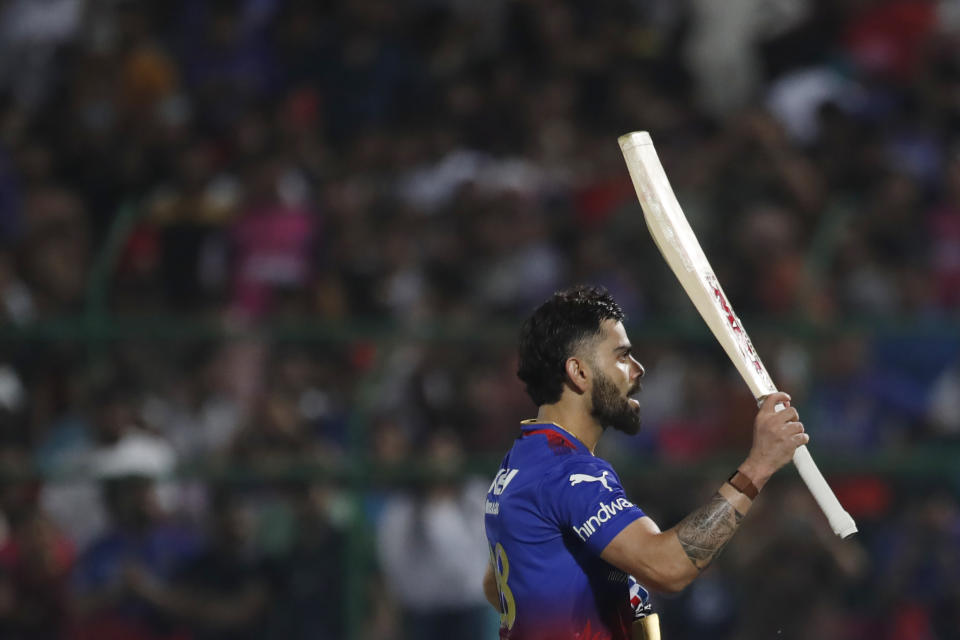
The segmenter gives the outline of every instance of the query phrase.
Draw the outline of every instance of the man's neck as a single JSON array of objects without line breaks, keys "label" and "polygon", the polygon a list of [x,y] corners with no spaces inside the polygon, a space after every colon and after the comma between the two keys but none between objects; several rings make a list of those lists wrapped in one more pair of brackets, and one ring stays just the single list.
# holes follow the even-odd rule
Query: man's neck
[{"label": "man's neck", "polygon": [[593,453],[604,430],[589,413],[584,412],[581,408],[565,406],[562,401],[551,405],[541,405],[536,419],[540,422],[550,422],[559,426],[579,440]]}]

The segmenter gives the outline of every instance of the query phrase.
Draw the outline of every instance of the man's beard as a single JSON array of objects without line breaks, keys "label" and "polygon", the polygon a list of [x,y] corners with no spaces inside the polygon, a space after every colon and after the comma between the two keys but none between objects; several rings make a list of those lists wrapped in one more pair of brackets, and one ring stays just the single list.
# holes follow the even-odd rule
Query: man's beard
[{"label": "man's beard", "polygon": [[[592,397],[593,407],[590,414],[605,428],[610,427],[633,436],[639,432],[641,425],[641,419],[639,411],[630,404],[627,398],[623,396],[615,384],[606,376],[599,374],[592,384]],[[630,396],[639,389],[639,385],[635,385],[630,391]]]}]

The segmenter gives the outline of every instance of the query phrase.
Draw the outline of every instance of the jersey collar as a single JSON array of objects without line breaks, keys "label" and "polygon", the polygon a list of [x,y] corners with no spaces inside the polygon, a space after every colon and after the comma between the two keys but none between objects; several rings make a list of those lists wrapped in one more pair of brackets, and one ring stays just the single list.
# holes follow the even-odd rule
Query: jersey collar
[{"label": "jersey collar", "polygon": [[521,438],[545,432],[556,435],[552,437],[558,437],[568,446],[578,451],[592,455],[589,449],[578,439],[558,424],[551,422],[545,422],[534,419],[530,419],[521,421]]}]

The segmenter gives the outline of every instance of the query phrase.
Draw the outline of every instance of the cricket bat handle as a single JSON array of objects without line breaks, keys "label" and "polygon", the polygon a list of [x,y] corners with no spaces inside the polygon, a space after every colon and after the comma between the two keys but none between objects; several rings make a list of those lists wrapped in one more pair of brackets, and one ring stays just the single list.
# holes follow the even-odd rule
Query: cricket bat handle
[{"label": "cricket bat handle", "polygon": [[[834,533],[844,540],[858,531],[854,519],[842,506],[829,486],[805,445],[800,445],[795,450],[793,456],[793,462],[799,474],[822,511],[825,515]],[[785,408],[781,403],[774,408],[779,412]]]},{"label": "cricket bat handle", "polygon": [[858,531],[855,522],[848,512],[844,510],[833,492],[830,488],[805,445],[801,445],[794,450],[793,461],[799,474],[823,512],[826,516],[833,531],[844,540]]}]

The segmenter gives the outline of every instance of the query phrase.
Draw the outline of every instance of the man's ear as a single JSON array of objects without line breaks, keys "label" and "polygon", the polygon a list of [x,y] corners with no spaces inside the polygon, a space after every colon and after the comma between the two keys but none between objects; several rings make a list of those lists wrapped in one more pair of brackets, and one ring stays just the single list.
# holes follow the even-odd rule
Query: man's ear
[{"label": "man's ear", "polygon": [[585,393],[589,386],[589,382],[590,372],[586,364],[582,359],[575,357],[569,357],[565,363],[565,369],[568,381],[574,391],[580,394]]}]

